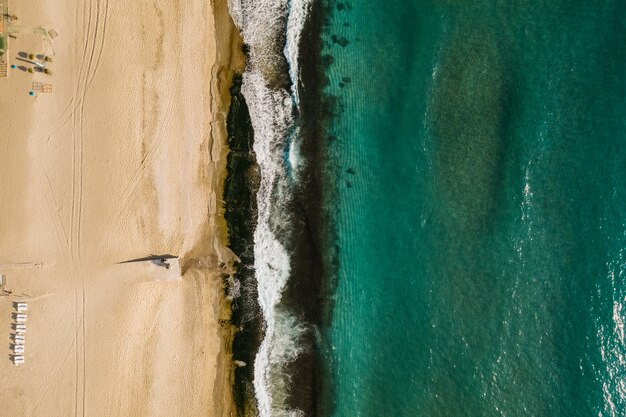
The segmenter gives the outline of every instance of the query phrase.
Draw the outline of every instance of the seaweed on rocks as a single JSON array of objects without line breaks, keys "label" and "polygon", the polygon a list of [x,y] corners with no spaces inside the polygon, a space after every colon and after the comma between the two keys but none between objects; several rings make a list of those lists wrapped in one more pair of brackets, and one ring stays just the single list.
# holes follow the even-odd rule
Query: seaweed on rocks
[{"label": "seaweed on rocks", "polygon": [[230,91],[231,95],[231,103],[227,119],[228,144],[230,151],[227,160],[227,175],[224,192],[225,208],[225,218],[227,222],[229,235],[229,247],[241,260],[236,266],[235,280],[238,281],[239,294],[229,294],[232,298],[232,310],[231,323],[237,330],[233,340],[233,358],[246,365],[235,368],[233,390],[238,416],[258,415],[253,385],[254,371],[254,360],[263,336],[263,323],[258,302],[257,286],[254,270],[254,256],[253,241],[256,224],[256,195],[259,185],[259,170],[253,149],[254,136],[248,107],[241,91],[242,79],[241,75],[235,75]]}]

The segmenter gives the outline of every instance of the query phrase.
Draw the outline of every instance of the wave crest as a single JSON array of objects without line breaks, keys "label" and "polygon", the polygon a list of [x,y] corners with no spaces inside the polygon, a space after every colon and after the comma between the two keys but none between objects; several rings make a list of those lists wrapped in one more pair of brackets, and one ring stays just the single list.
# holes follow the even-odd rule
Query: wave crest
[{"label": "wave crest", "polygon": [[259,303],[266,326],[265,335],[255,359],[254,388],[261,417],[272,416],[299,417],[305,415],[302,411],[289,407],[289,398],[291,378],[286,366],[294,362],[304,348],[303,337],[307,328],[292,314],[279,306],[281,298],[290,276],[290,254],[280,238],[289,234],[294,222],[287,207],[291,198],[284,150],[289,149],[289,158],[292,164],[298,159],[296,148],[289,146],[290,132],[297,132],[296,121],[298,101],[298,45],[311,0],[229,0],[229,8],[235,24],[240,28],[244,41],[249,47],[248,65],[243,76],[242,92],[248,105],[254,134],[254,150],[261,174],[259,190],[257,195],[258,213],[257,226],[254,237],[255,272],[258,289]]}]

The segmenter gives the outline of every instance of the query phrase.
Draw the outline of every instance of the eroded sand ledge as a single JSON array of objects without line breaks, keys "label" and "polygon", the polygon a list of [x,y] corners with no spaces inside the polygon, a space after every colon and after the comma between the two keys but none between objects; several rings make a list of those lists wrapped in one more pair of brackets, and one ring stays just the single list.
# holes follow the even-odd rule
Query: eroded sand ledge
[{"label": "eroded sand ledge", "polygon": [[[33,75],[17,70],[0,83],[0,273],[7,274],[7,286],[15,295],[0,297],[0,377],[0,397],[6,416],[229,416],[231,411],[229,338],[217,320],[229,317],[221,287],[219,263],[229,261],[221,199],[227,153],[224,122],[229,102],[228,89],[233,70],[242,71],[240,41],[227,14],[226,1],[182,0],[128,1],[116,0],[40,0],[34,5],[12,1],[11,12],[19,15],[21,24],[54,27],[60,34],[48,47],[35,35],[24,35],[11,42],[11,58],[21,51],[53,54],[53,76]],[[18,368],[9,359],[12,301],[30,299],[25,364]],[[117,264],[153,253],[170,253],[182,256],[184,275],[181,281],[158,281],[162,268],[149,264]],[[32,80],[52,83],[53,94],[28,95]],[[44,263],[38,268],[15,268],[11,264],[22,262]]]}]

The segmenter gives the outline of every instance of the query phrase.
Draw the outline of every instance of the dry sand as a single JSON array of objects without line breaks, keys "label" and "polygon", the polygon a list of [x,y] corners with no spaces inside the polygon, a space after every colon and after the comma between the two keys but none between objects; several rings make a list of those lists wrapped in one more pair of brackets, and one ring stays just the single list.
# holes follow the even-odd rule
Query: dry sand
[{"label": "dry sand", "polygon": [[[60,33],[52,42],[45,42],[40,35],[22,33],[9,44],[12,63],[28,66],[14,59],[20,51],[53,55],[52,76],[12,70],[8,79],[0,79],[0,273],[7,275],[7,287],[15,294],[0,297],[0,390],[2,417],[130,416],[228,416],[232,413],[230,336],[217,320],[228,318],[229,310],[222,293],[219,265],[232,259],[224,247],[226,235],[221,210],[221,193],[226,157],[224,123],[231,64],[241,65],[240,57],[232,58],[239,41],[232,28],[224,0],[213,3],[202,0],[38,0],[34,2],[10,1],[10,13],[17,14],[21,25],[53,27]],[[13,301],[30,300],[26,336],[26,363],[16,368],[9,359]],[[164,253],[180,255],[184,273],[181,280],[165,280],[168,271],[149,262],[118,264],[129,259]],[[53,93],[28,96],[32,81],[52,83]]]}]

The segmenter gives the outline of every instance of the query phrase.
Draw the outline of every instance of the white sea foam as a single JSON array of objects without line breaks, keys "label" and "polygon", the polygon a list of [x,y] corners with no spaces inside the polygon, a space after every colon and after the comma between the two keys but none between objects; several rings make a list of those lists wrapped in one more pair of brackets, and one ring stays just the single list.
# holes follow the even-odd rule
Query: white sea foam
[{"label": "white sea foam", "polygon": [[[287,403],[291,380],[284,368],[297,358],[301,348],[301,338],[306,329],[289,312],[281,310],[278,305],[290,275],[290,258],[287,250],[277,237],[277,233],[291,228],[291,219],[283,204],[289,200],[286,171],[283,158],[288,134],[294,123],[293,110],[298,102],[296,87],[289,91],[278,88],[270,89],[265,78],[276,61],[284,58],[274,55],[283,48],[275,48],[287,24],[286,44],[283,51],[287,60],[292,81],[297,80],[299,72],[298,61],[298,45],[300,41],[300,34],[310,7],[310,0],[268,0],[229,0],[230,13],[241,31],[245,42],[250,48],[248,65],[243,77],[242,92],[248,105],[254,134],[254,149],[261,174],[261,181],[257,196],[258,212],[257,226],[254,237],[255,273],[258,287],[259,303],[266,325],[265,336],[255,359],[254,387],[261,417],[299,417],[304,414],[299,410],[290,409]],[[297,156],[290,152],[291,163],[297,163]]]},{"label": "white sea foam", "polygon": [[[303,30],[311,9],[312,0],[291,0],[289,3],[285,49],[284,51],[289,67],[289,73],[292,84],[291,91],[294,105],[299,109],[300,103],[299,90],[300,80],[299,47]],[[292,168],[292,176],[297,180],[302,166],[302,162],[300,150],[300,137],[297,128],[292,137],[289,155],[289,162]]]},{"label": "white sea foam", "polygon": [[287,37],[285,49],[285,55],[288,61],[289,67],[290,77],[292,81],[292,93],[296,105],[299,105],[299,95],[296,81],[300,79],[299,52],[299,46],[303,29],[310,11],[312,0],[291,0],[289,3],[289,11],[287,25]]}]

